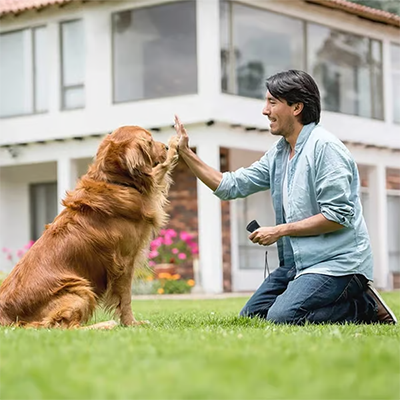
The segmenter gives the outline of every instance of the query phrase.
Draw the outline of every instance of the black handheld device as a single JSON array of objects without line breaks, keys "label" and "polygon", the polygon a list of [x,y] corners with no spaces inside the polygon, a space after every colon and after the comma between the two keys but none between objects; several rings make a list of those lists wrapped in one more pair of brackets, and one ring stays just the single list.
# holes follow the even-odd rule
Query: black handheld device
[{"label": "black handheld device", "polygon": [[[260,226],[256,220],[252,220],[246,227],[246,230],[251,233],[253,232],[260,227]],[[267,250],[265,253],[265,264],[264,275],[264,279],[266,279],[266,272],[268,269],[268,275],[270,275],[270,273],[267,256],[268,252]]]},{"label": "black handheld device", "polygon": [[251,233],[253,232],[260,227],[260,226],[256,220],[253,220],[247,225],[246,230]]}]

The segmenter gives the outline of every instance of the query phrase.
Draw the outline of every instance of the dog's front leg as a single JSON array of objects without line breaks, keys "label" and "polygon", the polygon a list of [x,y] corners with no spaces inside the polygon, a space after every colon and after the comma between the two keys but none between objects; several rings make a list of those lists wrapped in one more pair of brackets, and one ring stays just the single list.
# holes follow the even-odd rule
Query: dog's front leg
[{"label": "dog's front leg", "polygon": [[131,279],[121,279],[119,288],[118,293],[120,300],[116,310],[120,317],[120,323],[125,326],[131,326],[145,324],[149,321],[138,321],[134,318],[132,310],[131,301],[132,301],[131,294]]},{"label": "dog's front leg", "polygon": [[162,163],[153,168],[152,174],[156,180],[157,184],[162,185],[164,182],[165,175],[171,171],[176,165],[178,161],[179,157],[177,149],[178,147],[178,143],[179,139],[177,135],[173,135],[169,140],[168,147],[167,156],[166,160]]}]

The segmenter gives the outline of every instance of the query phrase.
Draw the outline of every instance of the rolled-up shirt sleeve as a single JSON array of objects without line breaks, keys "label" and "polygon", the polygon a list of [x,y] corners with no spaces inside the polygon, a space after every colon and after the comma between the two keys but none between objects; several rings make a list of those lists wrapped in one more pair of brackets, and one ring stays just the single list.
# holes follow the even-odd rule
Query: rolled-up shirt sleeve
[{"label": "rolled-up shirt sleeve", "polygon": [[260,191],[270,189],[270,174],[268,156],[267,152],[261,159],[250,166],[246,168],[241,168],[233,172],[227,172],[223,173],[223,177],[218,187],[213,193],[222,200],[230,200],[238,198],[242,198]]},{"label": "rolled-up shirt sleeve", "polygon": [[354,204],[351,200],[351,188],[355,164],[349,154],[337,144],[329,142],[323,144],[317,156],[316,163],[316,171],[315,182],[317,201],[321,212],[327,219],[340,224],[345,227],[351,227],[354,215]]}]

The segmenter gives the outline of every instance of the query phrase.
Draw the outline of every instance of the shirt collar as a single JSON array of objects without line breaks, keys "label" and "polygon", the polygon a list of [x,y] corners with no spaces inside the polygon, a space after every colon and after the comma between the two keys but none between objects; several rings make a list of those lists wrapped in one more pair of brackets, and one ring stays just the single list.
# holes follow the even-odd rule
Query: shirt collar
[{"label": "shirt collar", "polygon": [[[313,129],[315,128],[316,124],[313,122],[311,123],[303,126],[303,127],[296,142],[295,151],[295,152],[299,152],[304,145],[308,139]],[[286,141],[284,137],[283,137],[278,141],[277,145],[277,149],[281,150],[286,147],[289,146],[288,142]]]}]

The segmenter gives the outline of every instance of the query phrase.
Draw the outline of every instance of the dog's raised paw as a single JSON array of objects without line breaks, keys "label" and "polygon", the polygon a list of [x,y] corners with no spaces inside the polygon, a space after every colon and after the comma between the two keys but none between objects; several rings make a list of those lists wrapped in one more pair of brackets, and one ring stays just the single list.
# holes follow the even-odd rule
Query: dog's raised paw
[{"label": "dog's raised paw", "polygon": [[171,137],[170,136],[168,143],[168,145],[169,147],[174,149],[178,147],[179,139],[180,138],[176,135],[175,135]]}]

